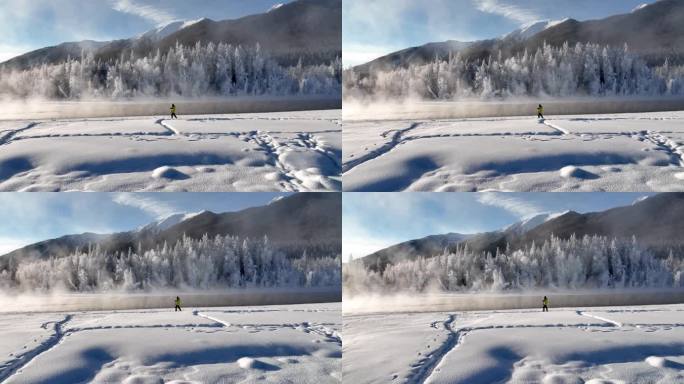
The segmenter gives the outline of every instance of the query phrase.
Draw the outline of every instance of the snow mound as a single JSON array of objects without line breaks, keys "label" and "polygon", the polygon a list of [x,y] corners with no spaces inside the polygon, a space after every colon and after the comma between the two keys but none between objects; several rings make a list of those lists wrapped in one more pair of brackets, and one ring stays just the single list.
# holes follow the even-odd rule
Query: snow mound
[{"label": "snow mound", "polygon": [[121,383],[126,384],[164,384],[164,379],[158,376],[139,375],[135,375],[129,377]]},{"label": "snow mound", "polygon": [[244,357],[237,360],[239,366],[244,369],[254,369],[257,361],[254,359],[248,357]]},{"label": "snow mound", "polygon": [[243,357],[237,360],[237,361],[240,368],[248,370],[277,370],[279,367],[251,358],[247,357]]},{"label": "snow mound", "polygon": [[663,357],[651,356],[647,358],[646,357],[645,362],[655,368],[667,368],[680,369],[684,368],[681,364],[675,362]]},{"label": "snow mound", "polygon": [[163,166],[155,169],[152,173],[152,177],[155,179],[160,179],[181,180],[189,178],[189,176],[182,172],[172,167],[167,166]]},{"label": "snow mound", "polygon": [[560,176],[563,178],[591,179],[594,179],[598,177],[597,175],[575,166],[565,166],[560,171]]}]

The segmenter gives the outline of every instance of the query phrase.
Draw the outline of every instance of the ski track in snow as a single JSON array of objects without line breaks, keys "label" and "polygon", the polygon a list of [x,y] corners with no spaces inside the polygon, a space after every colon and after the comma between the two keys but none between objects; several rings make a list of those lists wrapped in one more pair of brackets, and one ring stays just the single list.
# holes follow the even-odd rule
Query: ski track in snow
[{"label": "ski track in snow", "polygon": [[53,329],[54,333],[45,340],[41,342],[38,346],[33,349],[26,352],[14,360],[10,362],[0,370],[0,381],[4,382],[28,364],[32,362],[36,357],[52,349],[62,341],[64,334],[69,331],[62,331],[62,327],[73,318],[73,314],[68,314],[61,320],[56,322],[54,321],[47,322],[42,324],[40,328],[47,329],[48,324],[53,324]]},{"label": "ski track in snow", "polygon": [[675,161],[678,166],[684,167],[684,152],[677,150],[679,146],[666,136],[662,133],[651,131],[647,131],[643,136],[644,138],[652,143],[670,155],[671,158]]},{"label": "ski track in snow", "polygon": [[196,310],[194,312],[193,310],[193,315],[197,316],[202,317],[211,321],[218,323],[220,327],[230,327],[231,325],[230,323],[226,322],[223,321],[214,317],[207,315]]},{"label": "ski track in snow", "polygon": [[254,143],[262,149],[268,157],[270,159],[271,165],[275,166],[284,177],[285,179],[280,186],[284,187],[287,191],[293,191],[297,190],[299,185],[301,185],[302,180],[297,179],[290,169],[280,160],[280,156],[279,149],[282,145],[266,132],[251,131],[248,137],[249,140]]},{"label": "ski track in snow", "polygon": [[9,131],[8,133],[1,137],[0,138],[0,145],[4,145],[8,144],[13,140],[16,135],[20,133],[28,130],[40,124],[39,122],[32,122],[25,126],[25,127]]},{"label": "ski track in snow", "polygon": [[616,327],[620,328],[623,327],[623,324],[617,321],[611,320],[604,317],[599,316],[595,315],[582,311],[578,310],[579,311],[576,311],[579,316],[583,316],[591,318],[611,324]]},{"label": "ski track in snow", "polygon": [[251,328],[268,327],[285,328],[296,329],[308,333],[314,333],[322,337],[327,341],[336,343],[341,346],[342,344],[342,339],[340,334],[336,331],[328,327],[334,324],[321,324],[305,322],[301,323],[271,324],[257,324],[245,323],[235,324],[225,321],[213,316],[206,314],[206,312],[229,313],[248,313],[251,311],[207,311],[201,312],[197,310],[193,311],[193,315],[201,317],[216,322],[218,327],[223,327],[227,328],[234,327],[244,328],[247,327]]},{"label": "ski track in snow", "polygon": [[563,135],[570,135],[571,133],[570,131],[557,125],[549,123],[545,120],[543,120],[543,124],[559,132]]},{"label": "ski track in snow", "polygon": [[[425,358],[418,362],[414,365],[415,371],[406,381],[407,384],[420,384],[428,382],[431,376],[435,370],[443,360],[446,355],[452,350],[458,346],[463,336],[460,331],[454,332],[451,326],[456,319],[456,315],[450,314],[447,320],[442,323],[444,330],[448,331],[449,333],[445,342],[441,346],[431,353]],[[434,328],[437,328],[436,324],[440,322],[434,322],[430,325]]]},{"label": "ski track in snow", "polygon": [[158,124],[169,131],[170,131],[170,134],[178,136],[179,136],[183,135],[176,129],[169,124],[164,121],[167,119],[158,119],[156,122],[156,124]]},{"label": "ski track in snow", "polygon": [[362,164],[374,159],[387,153],[403,142],[402,136],[406,133],[418,127],[422,123],[418,122],[413,122],[408,128],[384,131],[381,135],[385,139],[390,133],[394,132],[390,141],[385,143],[381,147],[370,152],[358,158],[349,161],[343,164],[342,168],[342,172],[345,173]]}]

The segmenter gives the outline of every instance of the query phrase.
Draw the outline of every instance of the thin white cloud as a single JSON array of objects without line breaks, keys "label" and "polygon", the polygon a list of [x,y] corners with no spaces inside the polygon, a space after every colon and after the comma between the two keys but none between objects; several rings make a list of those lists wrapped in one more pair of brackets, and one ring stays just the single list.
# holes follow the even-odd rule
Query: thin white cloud
[{"label": "thin white cloud", "polygon": [[477,200],[480,204],[501,208],[520,218],[525,218],[533,216],[544,211],[543,209],[527,200],[510,195],[506,193],[492,193],[486,192],[478,194]]},{"label": "thin white cloud", "polygon": [[5,44],[0,44],[0,63],[1,63],[18,56],[28,52],[34,48],[24,45],[19,45],[17,46]]},{"label": "thin white cloud", "polygon": [[376,45],[360,44],[349,44],[344,45],[343,54],[343,63],[345,67],[355,66],[366,63],[380,57],[401,49],[400,47]]},{"label": "thin white cloud", "polygon": [[166,24],[177,19],[173,15],[165,10],[138,3],[134,0],[114,0],[112,4],[112,8],[117,11],[137,16],[148,20],[158,25]]},{"label": "thin white cloud", "polygon": [[13,251],[21,248],[25,246],[39,241],[35,239],[20,239],[13,237],[0,237],[0,256],[5,255]]},{"label": "thin white cloud", "polygon": [[531,10],[517,5],[515,5],[506,3],[499,0],[473,0],[477,9],[480,11],[501,16],[522,24],[524,24],[539,20],[543,18]]},{"label": "thin white cloud", "polygon": [[118,204],[137,208],[159,219],[167,217],[175,213],[178,213],[177,209],[168,204],[149,197],[143,196],[133,193],[117,193],[114,198],[113,201]]}]

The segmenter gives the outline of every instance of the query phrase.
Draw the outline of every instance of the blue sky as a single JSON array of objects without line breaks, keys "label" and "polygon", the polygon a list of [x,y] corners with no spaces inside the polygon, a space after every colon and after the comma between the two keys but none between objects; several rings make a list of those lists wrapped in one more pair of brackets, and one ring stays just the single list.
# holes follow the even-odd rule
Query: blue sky
[{"label": "blue sky", "polygon": [[343,60],[345,66],[361,64],[388,53],[405,48],[424,44],[430,42],[450,40],[471,41],[497,37],[504,35],[529,22],[541,20],[559,20],[569,17],[579,20],[597,19],[620,13],[628,13],[641,4],[655,2],[652,0],[456,0],[343,0]]},{"label": "blue sky", "polygon": [[32,50],[61,43],[67,41],[120,39],[137,35],[174,20],[194,20],[206,17],[216,20],[232,19],[251,14],[266,12],[276,4],[287,3],[292,0],[92,0],[0,0],[0,62]]},{"label": "blue sky", "polygon": [[225,212],[241,210],[248,207],[264,205],[277,197],[287,195],[282,193],[0,193],[0,210],[2,217],[0,224],[0,255],[34,242],[69,234],[88,232],[103,233],[119,232],[133,229],[174,213],[188,213],[209,210],[215,212]]},{"label": "blue sky", "polygon": [[573,193],[344,193],[343,198],[343,255],[346,262],[350,255],[355,259],[397,243],[430,235],[453,232],[467,234],[498,230],[523,219],[541,213],[553,213],[571,210],[582,212],[600,211],[614,207],[628,205],[649,194],[645,193]]}]

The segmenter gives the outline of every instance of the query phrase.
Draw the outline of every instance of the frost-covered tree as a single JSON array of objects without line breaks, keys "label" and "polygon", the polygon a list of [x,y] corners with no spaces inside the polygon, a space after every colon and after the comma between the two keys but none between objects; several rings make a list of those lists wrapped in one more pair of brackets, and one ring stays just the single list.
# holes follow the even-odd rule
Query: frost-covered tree
[{"label": "frost-covered tree", "polygon": [[369,96],[395,98],[417,97],[428,99],[454,100],[473,97],[484,99],[524,96],[548,96],[552,97],[589,96],[593,97],[626,96],[684,95],[684,66],[671,65],[667,59],[661,66],[653,66],[637,55],[630,52],[628,46],[614,47],[578,43],[572,47],[567,43],[557,47],[544,44],[534,52],[525,51],[513,55],[505,56],[501,53],[477,61],[468,61],[459,54],[421,64],[415,64],[388,70],[373,70],[369,73],[358,73],[352,68],[344,71],[343,91],[345,97],[364,97]]},{"label": "frost-covered tree", "polygon": [[49,291],[57,288],[81,292],[107,290],[142,290],[163,288],[262,287],[339,287],[341,280],[341,258],[339,251],[320,247],[320,252],[314,247],[296,254],[294,250],[275,247],[266,238],[258,240],[228,236],[218,236],[211,238],[205,236],[200,239],[184,237],[172,245],[164,244],[145,250],[110,253],[103,251],[98,247],[89,247],[58,258],[51,256],[38,260],[10,263],[10,267],[0,272],[0,288],[27,291]]},{"label": "frost-covered tree", "polygon": [[495,254],[473,252],[464,246],[432,257],[407,260],[375,270],[367,269],[359,262],[352,262],[344,265],[343,285],[353,291],[366,291],[370,290],[391,291],[401,290],[420,292],[432,287],[447,291],[497,291],[513,289],[558,288],[570,289],[587,288],[672,287],[684,287],[684,257],[672,251],[667,258],[658,257],[649,248],[642,246],[636,239],[626,240],[594,236],[574,237],[564,240],[553,236],[542,244],[532,244],[522,249],[500,251]]},{"label": "frost-covered tree", "polygon": [[35,98],[58,99],[159,97],[175,96],[190,97],[247,95],[251,96],[268,95],[339,95],[341,88],[341,60],[338,58],[326,64],[301,64],[310,61],[301,59],[296,66],[283,66],[267,55],[258,44],[253,47],[235,46],[223,43],[203,45],[199,42],[192,46],[175,45],[164,52],[157,50],[140,57],[123,53],[117,58],[109,61],[95,60],[92,54],[82,54],[80,58],[70,58],[63,63],[36,65],[24,70],[0,69],[0,95],[17,98]]}]

